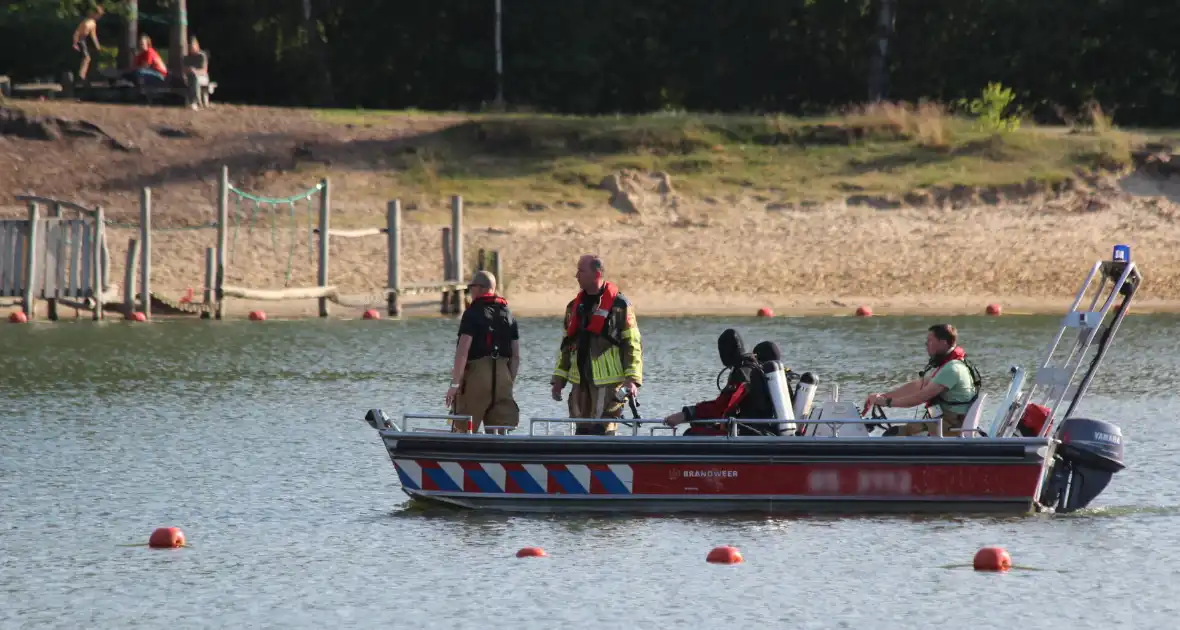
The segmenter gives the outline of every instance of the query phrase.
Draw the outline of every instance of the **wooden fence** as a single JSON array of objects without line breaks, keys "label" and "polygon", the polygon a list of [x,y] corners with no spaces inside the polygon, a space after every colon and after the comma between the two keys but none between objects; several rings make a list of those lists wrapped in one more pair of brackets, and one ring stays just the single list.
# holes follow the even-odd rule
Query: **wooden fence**
[{"label": "wooden fence", "polygon": [[[58,304],[94,311],[93,319],[103,318],[103,303],[114,296],[108,285],[109,254],[105,240],[104,215],[101,207],[91,209],[71,202],[30,195],[20,195],[15,198],[28,204],[28,219],[0,220],[0,298],[19,298],[25,315],[31,319],[35,316],[35,299],[48,300],[48,318],[58,320]],[[76,211],[78,218],[62,218],[63,211]],[[46,216],[42,216],[42,205],[46,210]]]}]

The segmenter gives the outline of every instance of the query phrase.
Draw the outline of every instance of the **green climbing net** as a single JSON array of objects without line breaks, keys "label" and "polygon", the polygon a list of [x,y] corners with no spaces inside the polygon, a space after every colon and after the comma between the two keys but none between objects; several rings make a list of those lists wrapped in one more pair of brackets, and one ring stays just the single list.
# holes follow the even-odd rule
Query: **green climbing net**
[{"label": "green climbing net", "polygon": [[[239,232],[245,226],[247,242],[252,242],[255,227],[269,226],[271,247],[277,254],[285,249],[287,258],[283,287],[290,287],[294,258],[300,242],[300,234],[305,232],[309,263],[315,258],[315,243],[313,227],[318,219],[318,212],[314,202],[325,185],[321,182],[304,192],[285,198],[275,198],[252,194],[239,189],[230,184],[228,190],[232,194],[234,207],[231,218],[232,230],[227,254],[231,265]],[[300,207],[304,208],[304,220],[300,220]]]}]

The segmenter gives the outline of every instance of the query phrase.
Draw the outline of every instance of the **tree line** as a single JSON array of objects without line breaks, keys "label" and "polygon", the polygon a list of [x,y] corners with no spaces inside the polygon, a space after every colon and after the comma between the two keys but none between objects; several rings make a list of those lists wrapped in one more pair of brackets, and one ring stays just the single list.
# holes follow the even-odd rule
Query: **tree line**
[{"label": "tree line", "polygon": [[[510,107],[566,113],[646,112],[663,109],[698,111],[816,113],[872,99],[949,101],[976,96],[987,83],[998,82],[1015,90],[1017,103],[1043,120],[1096,100],[1123,125],[1178,125],[1180,3],[1166,0],[500,0],[504,96]],[[188,0],[187,26],[207,50],[221,100],[266,104],[378,108],[478,109],[496,98],[496,0]],[[16,0],[0,9],[0,72],[14,77],[57,75],[78,65],[70,44],[72,29],[93,0]],[[137,5],[138,29],[166,48],[176,0],[104,0],[109,12],[100,23],[100,37],[112,48],[123,43],[128,5]]]}]

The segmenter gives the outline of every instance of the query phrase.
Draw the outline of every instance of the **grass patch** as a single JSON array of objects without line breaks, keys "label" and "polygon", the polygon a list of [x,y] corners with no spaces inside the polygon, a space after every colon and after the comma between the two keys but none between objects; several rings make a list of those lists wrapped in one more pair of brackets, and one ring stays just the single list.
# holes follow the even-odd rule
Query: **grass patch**
[{"label": "grass patch", "polygon": [[941,104],[885,104],[859,106],[821,118],[663,113],[640,116],[573,117],[530,114],[435,114],[416,112],[317,111],[317,115],[331,122],[378,126],[409,117],[453,117],[455,123],[414,139],[388,162],[398,186],[428,195],[462,194],[473,203],[547,203],[564,200],[604,200],[604,192],[597,187],[605,176],[623,169],[668,172],[678,193],[715,196],[730,193],[770,193],[783,201],[822,200],[856,194],[897,195],[932,186],[1000,186],[1036,180],[1058,182],[1080,169],[1116,169],[1130,164],[1134,138],[1114,127],[1102,112],[1090,110],[1091,125],[1074,125],[1072,130],[1024,125],[1012,132],[981,131],[971,119],[952,115]]}]

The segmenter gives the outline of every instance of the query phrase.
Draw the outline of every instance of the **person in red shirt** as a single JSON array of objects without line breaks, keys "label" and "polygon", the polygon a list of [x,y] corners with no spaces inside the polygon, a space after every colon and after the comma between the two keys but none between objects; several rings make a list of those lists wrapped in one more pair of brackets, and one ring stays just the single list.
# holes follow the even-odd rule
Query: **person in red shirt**
[{"label": "person in red shirt", "polygon": [[149,35],[141,35],[139,42],[139,46],[133,61],[133,68],[122,76],[138,85],[165,83],[168,71],[158,52],[153,47]]}]

